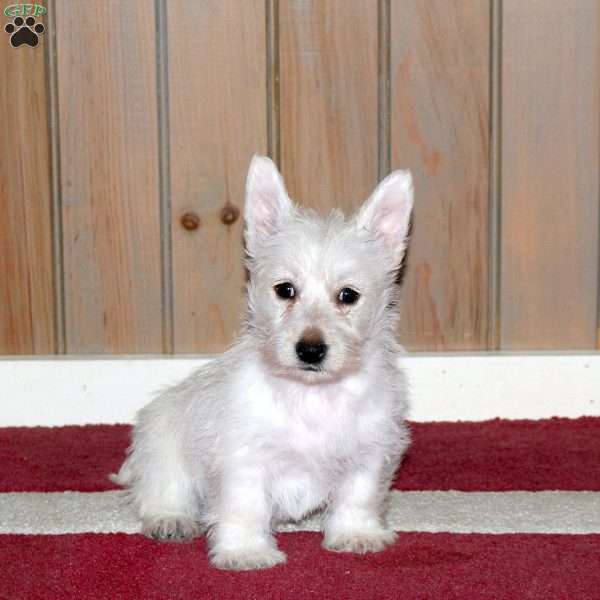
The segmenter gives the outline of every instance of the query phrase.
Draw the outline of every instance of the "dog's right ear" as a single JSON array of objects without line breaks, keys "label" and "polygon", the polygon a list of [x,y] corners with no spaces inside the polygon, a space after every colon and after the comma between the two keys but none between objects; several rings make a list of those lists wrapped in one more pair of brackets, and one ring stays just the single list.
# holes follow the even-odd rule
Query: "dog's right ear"
[{"label": "dog's right ear", "polygon": [[282,177],[273,161],[267,157],[254,155],[250,164],[246,182],[246,191],[244,215],[245,219],[245,225],[246,247],[248,252],[252,257],[256,248],[275,232],[280,224],[292,211],[292,204],[288,196]]}]

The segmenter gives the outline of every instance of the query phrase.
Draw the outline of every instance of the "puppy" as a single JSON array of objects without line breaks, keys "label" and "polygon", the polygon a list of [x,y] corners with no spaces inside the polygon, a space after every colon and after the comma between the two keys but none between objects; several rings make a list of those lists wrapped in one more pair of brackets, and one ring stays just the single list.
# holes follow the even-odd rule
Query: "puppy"
[{"label": "puppy", "polygon": [[396,341],[398,290],[396,279],[406,248],[413,198],[412,180],[409,171],[396,171],[383,180],[359,211],[348,220],[337,210],[322,218],[291,203],[277,168],[268,158],[255,156],[250,165],[246,187],[245,216],[248,280],[247,289],[248,308],[241,336],[227,352],[159,396],[139,412],[127,458],[115,480],[127,488],[141,518],[143,534],[162,540],[186,540],[208,530],[211,563],[219,568],[244,570],[271,567],[286,560],[271,533],[275,522],[296,521],[315,511],[323,511],[324,546],[333,551],[362,553],[379,551],[396,538],[385,522],[385,502],[390,483],[410,439],[404,422],[407,400],[405,382],[398,364],[400,349]]}]

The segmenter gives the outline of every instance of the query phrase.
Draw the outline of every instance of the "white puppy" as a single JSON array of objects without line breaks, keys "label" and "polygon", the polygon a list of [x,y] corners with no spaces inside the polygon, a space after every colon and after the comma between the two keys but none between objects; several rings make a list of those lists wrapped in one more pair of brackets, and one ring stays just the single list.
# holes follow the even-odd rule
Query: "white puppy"
[{"label": "white puppy", "polygon": [[154,538],[172,540],[188,539],[208,528],[212,564],[224,569],[257,569],[286,561],[271,533],[274,521],[297,520],[316,510],[323,510],[324,545],[331,550],[362,553],[381,550],[396,538],[385,522],[385,501],[392,477],[409,442],[403,419],[407,405],[405,383],[397,364],[400,350],[396,342],[398,286],[395,280],[405,252],[413,197],[411,176],[406,170],[389,174],[354,217],[347,220],[336,210],[324,219],[292,204],[278,170],[267,157],[253,157],[247,178],[245,212],[248,279],[248,309],[242,335],[230,350],[161,395],[139,412],[128,457],[115,480],[128,488],[141,517],[143,533]]}]

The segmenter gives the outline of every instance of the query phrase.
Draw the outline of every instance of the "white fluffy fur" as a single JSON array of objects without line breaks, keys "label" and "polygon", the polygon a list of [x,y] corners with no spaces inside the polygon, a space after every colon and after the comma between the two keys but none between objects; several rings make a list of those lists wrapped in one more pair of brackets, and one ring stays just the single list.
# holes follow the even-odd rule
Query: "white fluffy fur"
[{"label": "white fluffy fur", "polygon": [[[395,277],[404,252],[412,206],[412,184],[409,172],[396,172],[386,178],[354,218],[347,220],[335,210],[326,219],[292,205],[275,165],[265,157],[254,157],[248,176],[245,215],[249,273],[247,317],[242,335],[229,351],[179,384],[165,391],[139,412],[128,457],[115,479],[129,489],[147,535],[162,539],[188,539],[208,529],[211,561],[220,568],[251,569],[271,566],[286,560],[271,534],[273,520],[297,520],[313,511],[324,510],[324,545],[332,550],[356,552],[378,551],[395,539],[384,520],[385,500],[391,479],[409,442],[404,417],[407,406],[405,382],[396,362],[400,350],[395,340],[398,293]],[[304,371],[294,348],[304,332],[318,330],[329,350],[319,371]],[[293,301],[283,300],[274,293],[274,286],[288,280],[298,291]],[[336,299],[342,287],[350,287],[361,294],[356,305],[340,305]]]}]

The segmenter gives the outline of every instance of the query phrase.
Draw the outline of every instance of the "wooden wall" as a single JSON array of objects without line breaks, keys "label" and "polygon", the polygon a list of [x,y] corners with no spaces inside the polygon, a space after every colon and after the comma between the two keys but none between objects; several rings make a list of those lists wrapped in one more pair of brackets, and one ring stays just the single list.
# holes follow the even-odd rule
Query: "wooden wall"
[{"label": "wooden wall", "polygon": [[593,0],[109,0],[48,0],[44,35],[38,48],[9,46],[7,36],[0,40],[0,111],[4,118],[0,139],[0,354],[176,353],[221,351],[237,332],[243,299],[244,274],[241,263],[241,212],[245,172],[252,153],[268,153],[279,163],[292,196],[305,206],[353,210],[391,168],[411,168],[416,182],[416,204],[412,242],[405,279],[402,342],[413,350],[599,349],[600,118],[600,3]]}]

